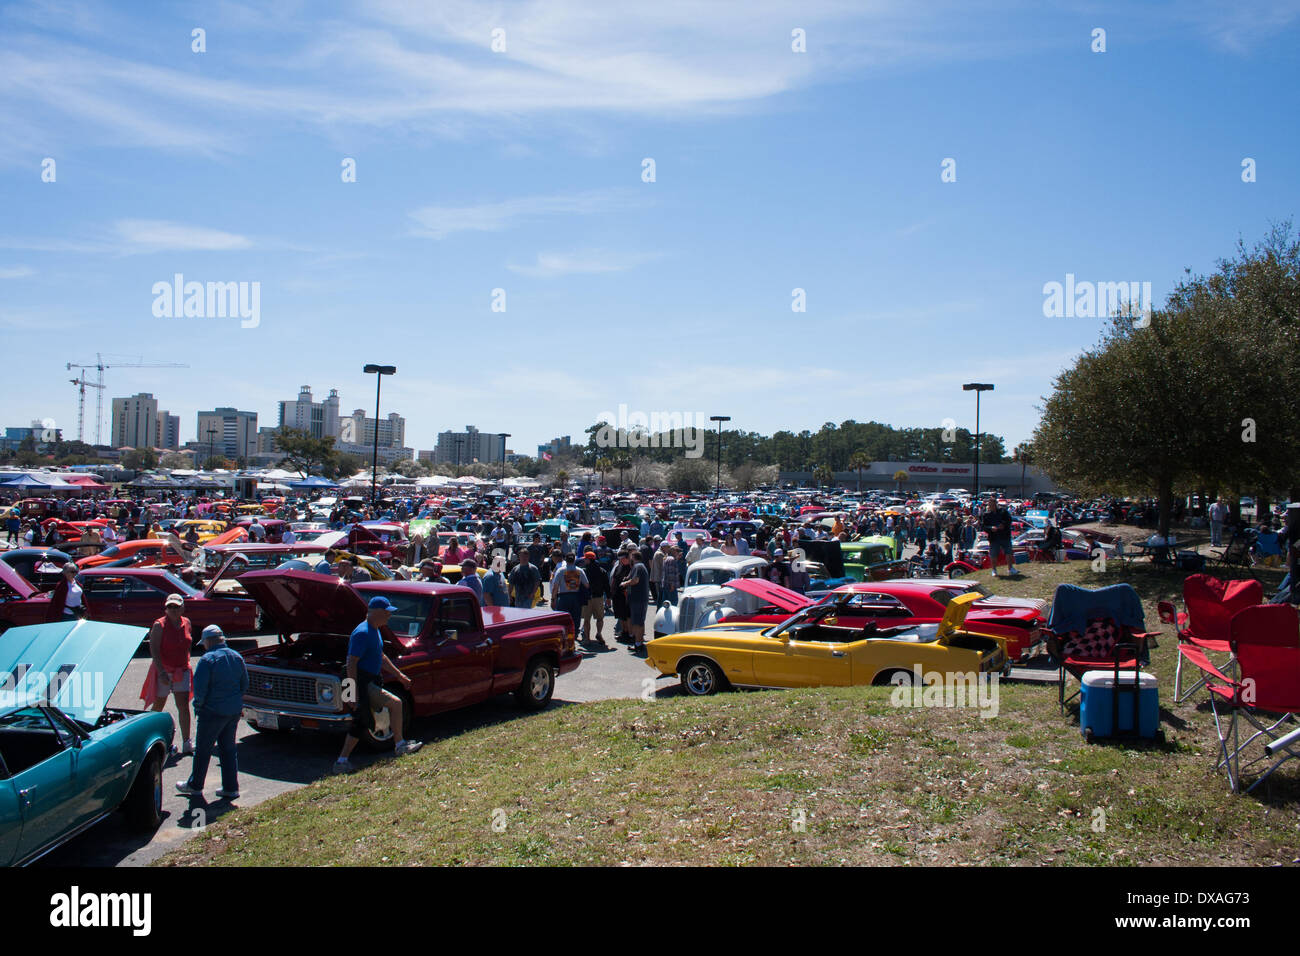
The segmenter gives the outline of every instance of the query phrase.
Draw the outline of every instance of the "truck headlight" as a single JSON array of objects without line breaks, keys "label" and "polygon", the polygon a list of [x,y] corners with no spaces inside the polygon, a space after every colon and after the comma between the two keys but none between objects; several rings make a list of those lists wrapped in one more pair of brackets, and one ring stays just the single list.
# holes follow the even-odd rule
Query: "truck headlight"
[{"label": "truck headlight", "polygon": [[321,702],[327,704],[332,703],[335,697],[335,693],[333,685],[328,683],[318,684],[318,697]]}]

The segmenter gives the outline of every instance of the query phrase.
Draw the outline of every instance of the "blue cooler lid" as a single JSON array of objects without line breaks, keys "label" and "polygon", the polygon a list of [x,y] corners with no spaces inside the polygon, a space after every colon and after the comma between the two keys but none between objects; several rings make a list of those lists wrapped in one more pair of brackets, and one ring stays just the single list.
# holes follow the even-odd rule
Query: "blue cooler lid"
[{"label": "blue cooler lid", "polygon": [[[1106,670],[1094,670],[1085,672],[1081,679],[1082,686],[1093,688],[1111,688],[1116,686],[1115,674],[1113,669]],[[1144,672],[1139,672],[1139,688],[1144,690],[1157,688],[1158,682],[1155,675]],[[1118,684],[1125,686],[1133,687],[1133,679],[1132,672],[1121,671]]]}]

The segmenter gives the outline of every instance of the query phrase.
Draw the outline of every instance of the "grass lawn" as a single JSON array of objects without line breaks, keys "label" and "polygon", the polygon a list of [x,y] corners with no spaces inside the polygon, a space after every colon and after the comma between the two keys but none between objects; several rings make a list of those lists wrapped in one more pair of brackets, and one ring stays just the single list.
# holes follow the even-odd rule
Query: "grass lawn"
[{"label": "grass lawn", "polygon": [[[1253,796],[1233,796],[1213,766],[1217,743],[1208,706],[1171,704],[1177,637],[1165,631],[1150,667],[1160,678],[1164,744],[1084,743],[1073,711],[1058,713],[1055,684],[1002,683],[998,715],[985,720],[976,709],[895,709],[888,688],[732,693],[705,699],[622,700],[566,706],[436,739],[416,755],[325,780],[229,815],[160,861],[160,865],[489,864],[1162,864],[1263,865],[1295,862],[1300,849],[1300,774],[1292,764]],[[1094,574],[1088,562],[1028,566],[1022,581],[997,581],[998,593],[1047,598],[1062,580],[1091,587],[1127,579],[1143,597],[1149,630],[1157,630],[1156,600],[1181,597],[1182,575],[1135,564]],[[1268,591],[1281,572],[1264,571]],[[417,728],[437,733],[437,719]]]}]

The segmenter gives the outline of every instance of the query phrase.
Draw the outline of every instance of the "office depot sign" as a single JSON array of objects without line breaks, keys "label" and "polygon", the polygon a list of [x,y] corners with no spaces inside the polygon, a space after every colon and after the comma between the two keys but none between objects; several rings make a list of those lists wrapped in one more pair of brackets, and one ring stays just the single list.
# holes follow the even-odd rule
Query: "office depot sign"
[{"label": "office depot sign", "polygon": [[972,466],[966,465],[940,466],[918,465],[910,465],[907,469],[909,473],[940,474],[964,475],[973,473]]}]

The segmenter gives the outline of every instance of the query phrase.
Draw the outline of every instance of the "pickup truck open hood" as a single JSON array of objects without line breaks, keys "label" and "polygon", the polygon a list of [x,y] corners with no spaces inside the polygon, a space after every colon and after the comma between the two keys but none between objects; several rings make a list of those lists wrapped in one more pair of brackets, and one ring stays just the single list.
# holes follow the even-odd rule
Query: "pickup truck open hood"
[{"label": "pickup truck open hood", "polygon": [[305,571],[269,569],[248,572],[235,579],[255,599],[282,634],[319,633],[349,634],[366,616],[366,605],[360,594],[347,584],[335,577]]},{"label": "pickup truck open hood", "polygon": [[753,596],[767,604],[771,604],[784,611],[793,613],[816,602],[799,593],[764,579],[748,578],[736,578],[726,582],[725,587],[744,592]]},{"label": "pickup truck open hood", "polygon": [[0,686],[10,693],[0,694],[0,709],[7,711],[16,706],[26,706],[43,701],[51,703],[73,718],[91,724],[98,720],[129,663],[148,633],[146,629],[83,619],[9,628],[0,642]]}]

